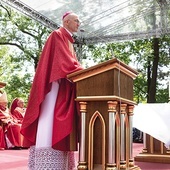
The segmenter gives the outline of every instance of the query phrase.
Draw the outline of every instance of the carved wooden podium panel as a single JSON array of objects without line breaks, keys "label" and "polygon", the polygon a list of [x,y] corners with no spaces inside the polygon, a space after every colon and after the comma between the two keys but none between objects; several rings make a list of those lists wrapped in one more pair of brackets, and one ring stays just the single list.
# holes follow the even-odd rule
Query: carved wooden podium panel
[{"label": "carved wooden podium panel", "polygon": [[[123,73],[122,72],[121,77],[118,70],[116,69],[112,69],[102,73],[88,77],[85,82],[84,79],[79,81],[77,85],[77,96],[111,96],[113,95],[118,96],[131,100],[133,100],[133,79],[131,78],[127,75]],[[120,86],[119,87],[119,82],[122,85]],[[120,76],[120,80],[119,81],[119,76]],[[119,93],[120,91],[120,95]],[[94,90],[91,90],[92,89]]]},{"label": "carved wooden podium panel", "polygon": [[132,169],[139,170],[140,168],[134,165],[132,151],[132,124],[133,110],[135,103],[133,100],[133,81],[137,74],[137,72],[119,60],[115,58],[113,59],[102,63],[97,65],[68,75],[68,79],[76,83],[76,101],[78,101],[80,105],[81,119],[81,127],[79,155],[79,161],[78,170],[86,170],[84,169],[93,170],[121,170],[126,169],[130,170]]}]

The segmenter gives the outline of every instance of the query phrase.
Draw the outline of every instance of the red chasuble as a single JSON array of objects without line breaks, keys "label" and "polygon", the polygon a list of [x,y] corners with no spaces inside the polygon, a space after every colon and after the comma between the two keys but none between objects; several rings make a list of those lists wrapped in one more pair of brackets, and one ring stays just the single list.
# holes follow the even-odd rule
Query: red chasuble
[{"label": "red chasuble", "polygon": [[[28,146],[35,145],[37,128],[41,105],[46,95],[51,89],[52,82],[60,79],[59,83],[60,83],[59,89],[58,96],[55,107],[53,129],[52,142],[52,146],[54,149],[66,151],[72,150],[70,143],[73,143],[70,140],[70,135],[73,129],[73,122],[75,122],[76,110],[76,105],[74,100],[75,98],[75,88],[73,83],[66,79],[66,76],[71,73],[82,69],[82,68],[76,57],[74,53],[72,44],[74,41],[70,34],[62,27],[57,30],[51,33],[43,49],[39,62],[35,75],[30,94],[26,112],[24,118],[22,125],[21,133],[29,140]],[[43,124],[47,127],[48,125]]]},{"label": "red chasuble", "polygon": [[0,150],[2,150],[6,148],[5,138],[4,131],[2,126],[0,126]]}]

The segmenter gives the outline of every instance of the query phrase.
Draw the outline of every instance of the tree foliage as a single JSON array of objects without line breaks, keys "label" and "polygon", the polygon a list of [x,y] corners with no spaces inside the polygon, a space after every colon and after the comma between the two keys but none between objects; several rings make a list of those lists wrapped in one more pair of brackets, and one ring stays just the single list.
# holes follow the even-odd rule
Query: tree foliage
[{"label": "tree foliage", "polygon": [[1,75],[0,80],[7,83],[5,89],[8,95],[9,101],[16,97],[22,97],[27,100],[29,92],[31,85],[34,72],[37,66],[42,49],[45,41],[50,32],[48,28],[20,13],[15,11],[10,8],[0,5],[0,28],[1,32],[0,37],[0,46],[6,48],[1,48],[0,53],[2,53],[2,49],[6,49],[1,56]]}]

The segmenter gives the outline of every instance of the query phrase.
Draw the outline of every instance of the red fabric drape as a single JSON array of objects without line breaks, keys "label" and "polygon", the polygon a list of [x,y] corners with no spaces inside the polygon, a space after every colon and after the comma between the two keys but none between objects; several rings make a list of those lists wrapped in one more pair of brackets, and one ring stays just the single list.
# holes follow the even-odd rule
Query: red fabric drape
[{"label": "red fabric drape", "polygon": [[69,44],[74,42],[73,38],[70,35],[65,29],[61,27],[61,28],[51,33],[43,49],[38,66],[36,72],[31,90],[26,113],[22,125],[21,133],[30,141],[29,145],[35,144],[38,119],[40,112],[41,103],[44,99],[46,94],[50,91],[51,87],[51,83],[57,80],[61,79],[59,93],[55,109],[54,118],[53,138],[52,144],[54,148],[62,150],[67,150],[62,146],[58,146],[57,143],[70,134],[73,116],[75,112],[74,95],[75,92],[72,83],[66,79],[66,76],[71,73],[83,69],[79,63],[76,58],[77,57],[71,53]]},{"label": "red fabric drape", "polygon": [[4,127],[0,126],[0,149],[4,148],[5,150],[6,146],[5,137],[3,128]]}]

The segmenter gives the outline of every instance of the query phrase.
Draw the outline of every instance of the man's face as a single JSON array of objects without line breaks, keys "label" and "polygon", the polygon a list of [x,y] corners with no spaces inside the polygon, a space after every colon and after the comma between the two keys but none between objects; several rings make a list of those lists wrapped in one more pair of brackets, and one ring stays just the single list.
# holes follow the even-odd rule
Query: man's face
[{"label": "man's face", "polygon": [[23,108],[24,106],[24,101],[23,100],[19,100],[17,103],[18,107]]},{"label": "man's face", "polygon": [[6,102],[0,102],[0,106],[2,109],[6,109],[8,105],[8,103]]},{"label": "man's face", "polygon": [[77,15],[72,15],[68,16],[68,19],[66,21],[66,29],[68,29],[68,31],[72,32],[70,33],[77,32],[80,25],[80,21]]}]

